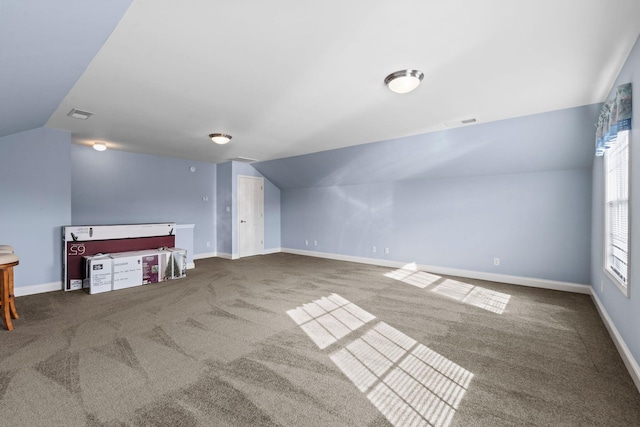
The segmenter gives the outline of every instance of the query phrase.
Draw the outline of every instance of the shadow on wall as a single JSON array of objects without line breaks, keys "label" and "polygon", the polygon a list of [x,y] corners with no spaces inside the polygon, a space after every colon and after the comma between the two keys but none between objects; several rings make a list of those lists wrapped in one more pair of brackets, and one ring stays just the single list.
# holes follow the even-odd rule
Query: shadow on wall
[{"label": "shadow on wall", "polygon": [[[342,224],[338,240],[339,244],[337,250],[341,253],[347,252],[362,253],[368,253],[369,248],[366,242],[385,240],[383,236],[393,236],[394,226],[391,220],[394,207],[393,200],[393,192],[391,187],[384,186],[383,188],[368,189],[368,200],[348,191],[343,187],[333,187],[329,190],[335,193],[342,203],[337,206],[344,206],[344,210],[332,213],[337,216],[330,224]],[[327,224],[319,220],[317,224]],[[359,246],[354,248],[354,244]]]},{"label": "shadow on wall", "polygon": [[[321,349],[329,349],[329,357],[355,385],[393,425],[427,426],[432,425],[449,426],[473,378],[472,373],[382,321],[378,321],[372,326],[375,316],[337,294],[332,294],[286,312],[314,342]],[[355,338],[356,331],[362,332]]]}]

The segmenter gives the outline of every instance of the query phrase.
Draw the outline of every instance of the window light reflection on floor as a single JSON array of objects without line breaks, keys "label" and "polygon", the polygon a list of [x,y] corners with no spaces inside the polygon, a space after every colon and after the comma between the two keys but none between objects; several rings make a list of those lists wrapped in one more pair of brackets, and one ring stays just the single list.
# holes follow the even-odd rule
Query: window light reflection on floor
[{"label": "window light reflection on floor", "polygon": [[286,312],[315,343],[322,350],[375,318],[374,316],[347,300],[336,294],[332,294]]},{"label": "window light reflection on floor", "polygon": [[425,288],[442,278],[439,276],[422,271],[418,271],[415,263],[410,263],[401,268],[385,274],[386,277],[401,281],[407,284],[421,288]]},{"label": "window light reflection on floor", "polygon": [[358,339],[331,354],[330,358],[356,386],[361,391],[367,394],[367,398],[395,425],[430,425],[445,426],[449,425],[471,381],[473,374],[434,351],[412,339],[384,322],[380,322]]},{"label": "window light reflection on floor", "polygon": [[410,285],[424,289],[430,286],[435,285],[431,291],[457,300],[467,304],[499,314],[503,313],[507,306],[511,296],[508,294],[495,291],[481,287],[450,279],[444,279],[440,276],[422,271],[418,271],[416,263],[410,263],[399,269],[384,274],[386,277],[394,279]]},{"label": "window light reflection on floor", "polygon": [[447,279],[432,289],[432,291],[460,301],[464,303],[490,311],[498,314],[502,314],[506,308],[511,296],[508,294],[499,292],[457,281],[449,279]]},{"label": "window light reflection on floor", "polygon": [[[330,358],[353,383],[394,426],[448,426],[460,404],[473,377],[472,373],[389,325],[380,321],[358,336],[329,353]],[[322,350],[357,330],[376,317],[335,293],[287,312],[291,317]]]}]

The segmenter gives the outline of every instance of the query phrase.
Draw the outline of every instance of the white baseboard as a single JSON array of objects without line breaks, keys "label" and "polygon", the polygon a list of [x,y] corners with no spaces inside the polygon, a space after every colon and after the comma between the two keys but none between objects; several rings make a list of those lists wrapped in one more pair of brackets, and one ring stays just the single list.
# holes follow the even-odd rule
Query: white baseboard
[{"label": "white baseboard", "polygon": [[585,294],[589,295],[591,292],[591,287],[590,285],[528,277],[507,275],[492,273],[463,270],[441,267],[418,265],[419,268],[429,272],[437,273],[447,275],[456,276],[497,282],[538,288],[576,293]]},{"label": "white baseboard", "polygon": [[337,254],[305,250],[292,249],[288,248],[282,248],[280,252],[327,259],[360,263],[395,268],[400,268],[408,263],[378,259],[359,257]]},{"label": "white baseboard", "polygon": [[27,286],[15,286],[14,289],[15,296],[18,297],[43,293],[62,290],[62,282],[51,282],[42,284]]},{"label": "white baseboard", "polygon": [[[416,264],[417,269],[432,273],[505,283],[546,289],[585,294],[591,294],[591,286],[583,284],[517,276],[506,275],[443,267],[432,266]],[[312,251],[282,248],[281,252],[343,261],[362,263],[393,268],[400,268],[406,266],[408,262],[403,262],[343,255]]]},{"label": "white baseboard", "polygon": [[225,259],[232,260],[239,259],[238,254],[220,253],[219,251],[216,256]]},{"label": "white baseboard", "polygon": [[187,263],[187,269],[194,269],[195,267],[195,263],[193,262],[189,262],[191,263]]},{"label": "white baseboard", "polygon": [[[234,260],[239,259],[239,254],[234,254],[219,252],[212,252],[206,253],[194,254],[193,260],[209,258],[218,257],[225,259]],[[271,254],[283,252],[281,248],[271,248],[263,250],[263,254]]]},{"label": "white baseboard", "polygon": [[[217,257],[230,260],[235,260],[240,258],[238,254],[234,254],[218,252],[212,252],[210,253],[203,253],[194,255],[194,260],[202,259],[207,258]],[[263,252],[264,255],[278,253],[282,252],[282,248],[272,248],[268,249],[265,249]]]},{"label": "white baseboard", "polygon": [[215,252],[209,252],[211,253],[206,253],[194,254],[193,259],[195,260],[208,258],[217,257],[219,253]]},{"label": "white baseboard", "polygon": [[613,321],[608,314],[596,292],[592,290],[591,296],[600,316],[608,331],[613,341],[639,392],[640,392],[640,367],[616,327]]}]

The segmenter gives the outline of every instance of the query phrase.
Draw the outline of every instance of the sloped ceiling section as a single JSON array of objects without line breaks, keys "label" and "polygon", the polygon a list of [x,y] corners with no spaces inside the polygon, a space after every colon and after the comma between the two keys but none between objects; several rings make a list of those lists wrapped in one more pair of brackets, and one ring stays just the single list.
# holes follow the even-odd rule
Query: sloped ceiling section
[{"label": "sloped ceiling section", "polygon": [[83,0],[0,0],[0,137],[43,126],[78,79],[112,32],[133,0],[87,1]]},{"label": "sloped ceiling section", "polygon": [[[640,1],[636,0],[400,0],[325,0],[321,1],[265,0],[135,0],[111,36],[45,125],[72,132],[73,143],[89,145],[104,140],[112,149],[217,163],[242,156],[264,161],[444,130],[445,123],[474,117],[483,123],[597,103],[603,101],[640,31]],[[411,67],[424,71],[425,77],[417,91],[402,95],[391,93],[382,82],[389,73]],[[96,113],[89,121],[72,120],[66,116],[71,108],[85,109]],[[211,142],[206,135],[220,131],[234,136],[230,144],[219,146]]]},{"label": "sloped ceiling section", "polygon": [[591,168],[594,154],[594,126],[601,104],[585,106],[436,132],[333,150],[257,163],[252,165],[280,189],[300,188],[324,186],[353,185],[429,178],[433,179],[551,171],[557,170]]}]

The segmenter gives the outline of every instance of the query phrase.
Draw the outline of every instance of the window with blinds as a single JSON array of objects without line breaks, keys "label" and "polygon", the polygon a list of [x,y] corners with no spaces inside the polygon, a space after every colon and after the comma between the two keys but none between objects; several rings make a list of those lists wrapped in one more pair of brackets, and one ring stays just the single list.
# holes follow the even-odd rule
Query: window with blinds
[{"label": "window with blinds", "polygon": [[628,286],[629,234],[629,153],[628,132],[619,133],[616,143],[604,153],[605,181],[605,198],[606,202],[605,209],[606,232],[605,245],[605,270],[614,280],[623,293],[628,296]]}]

